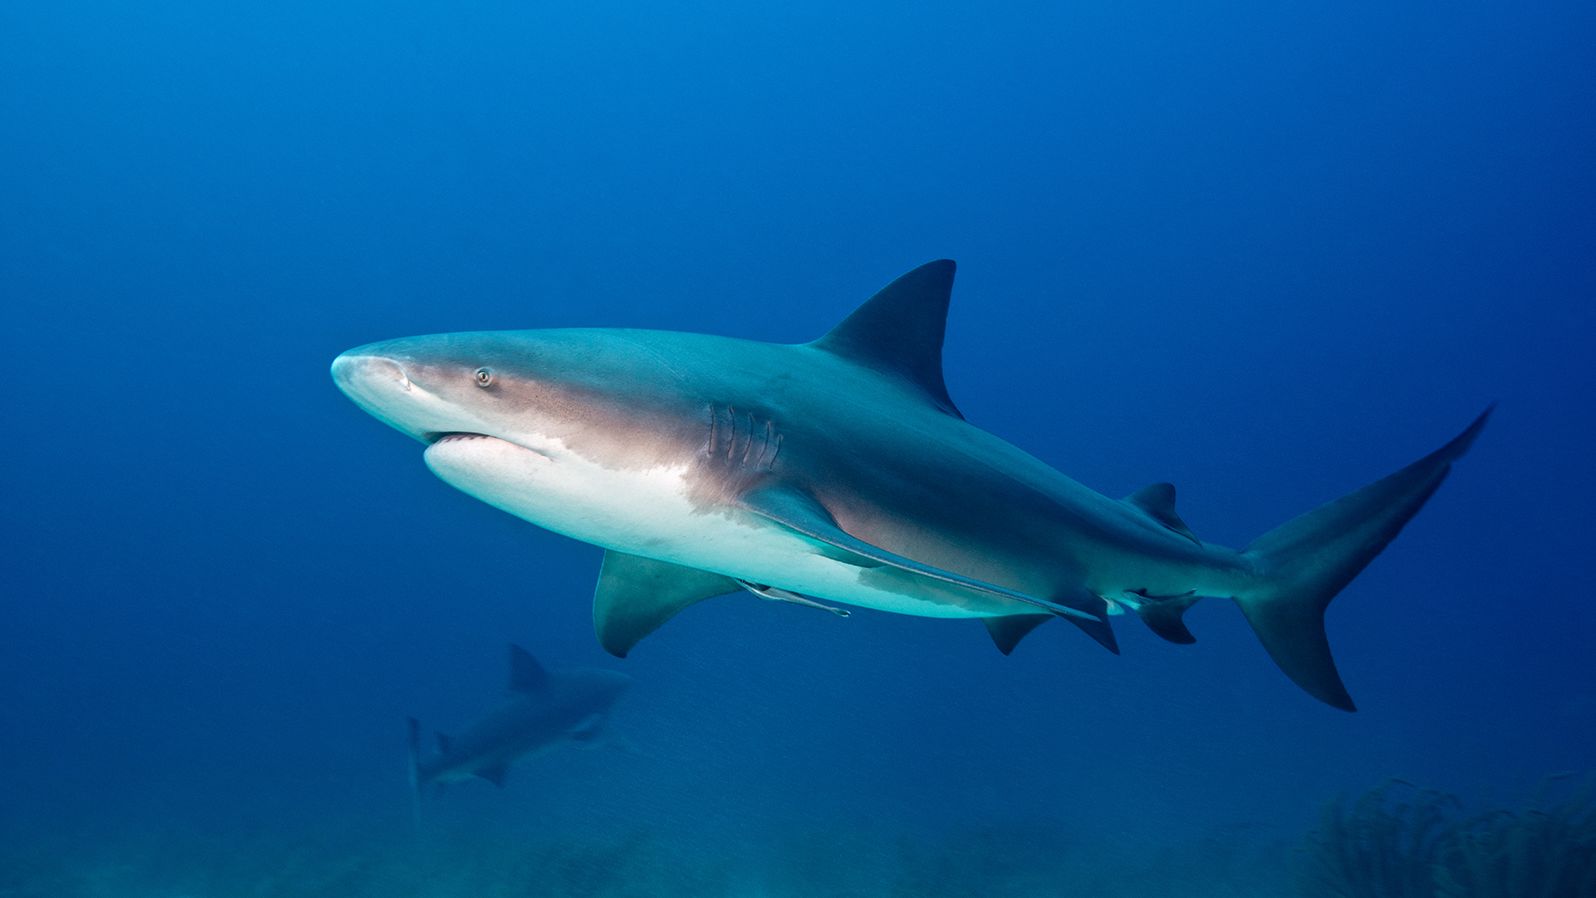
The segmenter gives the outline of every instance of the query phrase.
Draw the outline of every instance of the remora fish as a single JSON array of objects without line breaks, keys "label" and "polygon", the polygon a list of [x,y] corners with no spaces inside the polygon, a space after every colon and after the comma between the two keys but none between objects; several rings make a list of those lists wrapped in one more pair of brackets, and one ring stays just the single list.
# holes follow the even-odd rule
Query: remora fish
[{"label": "remora fish", "polygon": [[595,626],[603,647],[620,657],[683,607],[742,587],[766,598],[814,604],[816,599],[926,617],[981,618],[1004,653],[1041,622],[1062,615],[1117,652],[1107,612],[1130,610],[1170,642],[1193,641],[1181,615],[1200,596],[1233,598],[1280,669],[1310,694],[1338,708],[1354,709],[1330,654],[1322,618],[1331,599],[1380,552],[1430,497],[1481,430],[1490,409],[1452,441],[1406,468],[1277,528],[1240,551],[1200,541],[1176,513],[1174,486],[1156,483],[1121,499],[1102,496],[962,418],[945,388],[940,357],[955,264],[944,260],[922,266],[892,282],[821,339],[795,346],[694,334],[622,329],[568,329],[440,334],[371,344],[340,354],[331,367],[337,386],[370,414],[426,444],[425,462],[445,482],[523,519],[607,549],[594,601]]},{"label": "remora fish", "polygon": [[510,645],[510,700],[453,738],[437,733],[437,753],[424,758],[421,753],[419,721],[409,719],[412,784],[417,793],[429,783],[449,783],[481,778],[502,786],[512,763],[521,758],[566,742],[581,742],[593,739],[601,730],[615,704],[633,680],[618,671],[591,669],[548,671],[520,646]]}]

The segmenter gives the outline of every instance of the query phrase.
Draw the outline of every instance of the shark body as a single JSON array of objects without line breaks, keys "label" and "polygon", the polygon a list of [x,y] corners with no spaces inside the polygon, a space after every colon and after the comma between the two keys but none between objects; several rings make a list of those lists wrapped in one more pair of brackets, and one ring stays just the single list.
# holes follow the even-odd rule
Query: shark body
[{"label": "shark body", "polygon": [[1120,500],[1097,493],[964,419],[947,393],[940,360],[954,263],[940,260],[915,269],[883,289],[824,337],[807,344],[782,345],[695,334],[619,329],[574,329],[461,333],[399,339],[353,349],[334,360],[333,375],[340,388],[369,413],[426,444],[425,461],[442,480],[516,516],[607,550],[594,601],[595,628],[604,647],[620,657],[683,607],[740,588],[769,599],[810,604],[833,602],[925,617],[981,619],[1005,654],[1037,625],[1056,616],[1068,619],[1110,650],[1118,651],[1107,615],[1131,611],[1170,642],[1191,642],[1181,614],[1198,598],[1218,595],[1236,600],[1276,663],[1305,690],[1338,708],[1353,709],[1329,652],[1322,617],[1329,600],[1378,553],[1425,502],[1484,425],[1485,414],[1443,448],[1376,483],[1279,527],[1242,550],[1204,543],[1178,517],[1170,484],[1154,484]]},{"label": "shark body", "polygon": [[481,778],[502,786],[511,765],[518,760],[565,743],[590,741],[600,732],[615,704],[631,684],[631,678],[619,672],[599,669],[546,670],[526,651],[515,645],[510,646],[509,700],[453,737],[438,733],[436,753],[423,756],[420,744],[420,723],[413,718],[409,721],[412,783],[417,792],[429,784],[446,784]]}]

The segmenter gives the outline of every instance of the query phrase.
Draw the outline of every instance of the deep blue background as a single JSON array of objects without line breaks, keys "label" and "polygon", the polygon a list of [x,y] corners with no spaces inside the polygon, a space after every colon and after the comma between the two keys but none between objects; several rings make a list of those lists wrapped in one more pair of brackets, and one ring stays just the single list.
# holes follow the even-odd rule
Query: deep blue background
[{"label": "deep blue background", "polygon": [[639,753],[543,759],[516,773],[508,798],[475,791],[452,800],[486,814],[635,806],[696,820],[1051,816],[1148,841],[1235,823],[1296,828],[1330,795],[1396,774],[1448,789],[1513,796],[1548,772],[1591,769],[1596,732],[1590,461],[1596,301],[1596,8],[1588,3],[1271,4],[927,7],[923,4],[38,2],[0,4],[0,553],[0,741],[7,822],[301,815],[329,806],[403,815],[402,715],[457,727],[498,695],[506,640],[519,640],[555,664],[610,663],[592,641],[588,603],[599,555],[452,492],[424,470],[418,447],[366,417],[334,390],[325,367],[342,348],[414,332],[577,325],[667,327],[790,342],[815,337],[892,276],[933,257],[959,260],[946,378],[968,418],[1115,496],[1157,479],[1179,484],[1183,516],[1205,539],[1236,544],[1437,447],[1493,399],[1499,415],[1426,512],[1331,608],[1330,634],[1360,714],[1321,707],[1274,670],[1232,607],[1208,602],[1191,614],[1197,647],[1170,647],[1125,621],[1116,659],[1065,626],[1046,627],[1005,660],[976,625],[862,613],[849,620],[734,598],[691,609],[623,662],[641,681],[620,728]]}]

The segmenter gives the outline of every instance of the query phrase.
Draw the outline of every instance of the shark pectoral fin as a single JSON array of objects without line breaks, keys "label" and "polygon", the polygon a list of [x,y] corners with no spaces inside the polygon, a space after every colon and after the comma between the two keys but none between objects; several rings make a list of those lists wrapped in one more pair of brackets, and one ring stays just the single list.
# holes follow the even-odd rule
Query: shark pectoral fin
[{"label": "shark pectoral fin", "polygon": [[508,764],[502,764],[497,766],[479,769],[474,773],[479,777],[492,783],[496,786],[503,787],[507,777],[508,771]]},{"label": "shark pectoral fin", "polygon": [[1176,492],[1173,483],[1161,482],[1148,485],[1127,496],[1123,501],[1141,510],[1167,529],[1182,536],[1200,546],[1201,542],[1176,512],[1175,502]]},{"label": "shark pectoral fin", "polygon": [[686,607],[704,599],[736,591],[740,588],[736,582],[723,575],[608,550],[605,554],[594,598],[593,611],[595,631],[602,646],[613,655],[623,658],[640,641]]},{"label": "shark pectoral fin", "polygon": [[743,580],[735,581],[749,592],[761,598],[768,600],[790,603],[822,610],[844,618],[849,617],[851,612],[843,608],[827,605],[802,595],[778,588]]},{"label": "shark pectoral fin", "polygon": [[510,664],[509,690],[513,692],[530,693],[542,689],[546,684],[548,675],[540,663],[529,653],[519,646],[512,644],[509,646]]},{"label": "shark pectoral fin", "polygon": [[1020,641],[1034,629],[1055,616],[1051,614],[1016,614],[982,619],[995,645],[1003,655],[1009,655]]},{"label": "shark pectoral fin", "polygon": [[749,492],[742,497],[741,504],[746,510],[827,546],[842,550],[860,558],[862,565],[881,564],[957,586],[1031,605],[1056,615],[1077,619],[1096,620],[1092,615],[1073,608],[915,561],[864,541],[845,532],[816,498],[804,491],[782,486],[768,486]]}]

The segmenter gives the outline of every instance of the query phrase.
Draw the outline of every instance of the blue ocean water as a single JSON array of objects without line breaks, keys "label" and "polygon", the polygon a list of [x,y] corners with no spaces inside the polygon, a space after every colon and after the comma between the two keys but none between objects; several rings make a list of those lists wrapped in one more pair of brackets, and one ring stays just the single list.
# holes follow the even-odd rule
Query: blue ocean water
[{"label": "blue ocean water", "polygon": [[[1485,804],[1513,805],[1548,775],[1596,768],[1596,611],[1588,597],[1596,316],[1596,8],[1587,3],[1097,5],[376,3],[12,2],[0,6],[0,490],[5,506],[0,615],[0,895],[509,894],[1290,894],[1304,836],[1327,801],[1398,776]],[[968,418],[1110,496],[1162,479],[1178,484],[1182,516],[1205,539],[1234,546],[1438,447],[1494,399],[1497,417],[1428,508],[1329,609],[1329,633],[1358,714],[1324,708],[1276,671],[1233,606],[1205,601],[1188,616],[1198,644],[1176,647],[1121,619],[1119,658],[1057,624],[1002,658],[978,625],[862,612],[847,619],[735,597],[693,607],[619,662],[596,646],[588,608],[600,553],[515,520],[436,481],[409,442],[352,407],[327,377],[334,354],[367,341],[427,332],[576,325],[658,327],[795,343],[818,336],[894,275],[939,256],[960,261],[945,351],[948,387]],[[472,783],[428,800],[422,834],[410,831],[403,719],[457,729],[500,699],[510,641],[556,666],[615,666],[639,680],[613,725],[625,746],[553,753],[518,766],[503,790]]]}]

